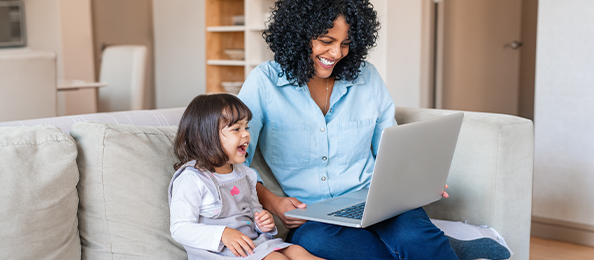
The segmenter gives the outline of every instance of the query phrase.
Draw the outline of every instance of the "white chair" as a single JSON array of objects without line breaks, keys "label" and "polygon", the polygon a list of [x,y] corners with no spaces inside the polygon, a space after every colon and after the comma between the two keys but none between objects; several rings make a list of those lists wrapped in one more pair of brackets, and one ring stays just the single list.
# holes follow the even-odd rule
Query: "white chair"
[{"label": "white chair", "polygon": [[51,117],[57,116],[56,95],[57,76],[56,63],[56,56],[54,52],[21,50],[17,51],[0,51],[0,122],[6,121]]},{"label": "white chair", "polygon": [[100,76],[100,82],[105,82],[109,85],[99,89],[99,93],[98,112],[105,112],[135,110],[149,109],[145,101],[147,90],[146,78],[147,58],[147,47],[138,45],[114,45],[108,47],[103,51],[101,63]]}]

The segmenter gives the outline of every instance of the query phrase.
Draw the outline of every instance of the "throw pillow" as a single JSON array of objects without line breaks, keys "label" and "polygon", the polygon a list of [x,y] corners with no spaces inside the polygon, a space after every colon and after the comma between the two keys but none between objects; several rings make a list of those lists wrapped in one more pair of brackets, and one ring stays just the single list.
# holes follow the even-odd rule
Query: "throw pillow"
[{"label": "throw pillow", "polygon": [[70,136],[54,126],[46,125],[41,125],[33,127],[0,127],[0,259],[81,259],[81,248],[77,226],[78,222],[77,218],[78,198],[76,187],[79,177],[76,161],[77,152],[75,142]]},{"label": "throw pillow", "polygon": [[77,142],[79,154],[77,161],[80,172],[80,181],[78,187],[80,202],[78,214],[80,223],[79,227],[81,239],[83,259],[187,259],[187,255],[183,247],[172,239],[169,229],[169,211],[167,193],[169,183],[174,172],[173,165],[177,160],[173,153],[172,145],[176,134],[176,127],[163,127],[120,125],[104,123],[80,122],[73,125],[70,133]]}]

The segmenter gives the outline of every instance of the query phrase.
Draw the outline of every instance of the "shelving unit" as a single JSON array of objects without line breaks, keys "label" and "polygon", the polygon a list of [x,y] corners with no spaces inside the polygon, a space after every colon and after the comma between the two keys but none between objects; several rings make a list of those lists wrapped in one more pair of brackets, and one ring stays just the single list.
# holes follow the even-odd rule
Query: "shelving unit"
[{"label": "shelving unit", "polygon": [[[266,21],[271,8],[274,4],[274,0],[205,0],[206,10],[206,72],[207,78],[206,83],[206,91],[209,93],[220,92],[226,92],[220,82],[229,81],[244,81],[250,71],[254,69],[257,65],[267,60],[272,59],[273,55],[267,46],[262,36]],[[231,60],[224,52],[225,49],[244,49],[245,53],[245,60]],[[244,25],[233,25],[233,15],[244,15],[245,19]]]}]

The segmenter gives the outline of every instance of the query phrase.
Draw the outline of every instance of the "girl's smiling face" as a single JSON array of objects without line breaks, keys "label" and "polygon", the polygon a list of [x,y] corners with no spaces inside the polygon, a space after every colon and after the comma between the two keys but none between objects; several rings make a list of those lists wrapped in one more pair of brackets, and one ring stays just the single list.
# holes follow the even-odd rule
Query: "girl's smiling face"
[{"label": "girl's smiling face", "polygon": [[245,118],[230,126],[224,126],[220,131],[220,135],[221,145],[225,153],[229,159],[225,165],[221,167],[215,167],[215,171],[222,174],[231,173],[233,169],[231,165],[234,164],[239,164],[244,162],[246,158],[246,149],[250,141],[250,137],[248,124],[248,120]]},{"label": "girl's smiling face", "polygon": [[315,77],[326,78],[330,77],[334,68],[338,61],[346,56],[349,52],[349,45],[351,41],[349,38],[348,32],[350,27],[343,16],[339,16],[334,22],[334,27],[328,30],[327,34],[319,36],[318,38],[311,41],[312,51],[310,58],[314,61]]}]

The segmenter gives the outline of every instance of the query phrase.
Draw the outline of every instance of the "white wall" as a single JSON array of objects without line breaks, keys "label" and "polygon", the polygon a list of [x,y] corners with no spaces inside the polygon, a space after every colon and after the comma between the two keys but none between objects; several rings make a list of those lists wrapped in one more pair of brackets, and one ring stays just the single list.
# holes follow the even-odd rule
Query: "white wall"
[{"label": "white wall", "polygon": [[594,226],[594,72],[594,15],[594,0],[540,0],[538,17],[536,81],[535,98],[535,162],[533,208],[533,216],[544,218]]},{"label": "white wall", "polygon": [[430,52],[431,54],[431,26],[427,23],[431,22],[431,11],[432,0],[413,1],[405,0],[371,0],[378,14],[381,25],[377,47],[371,51],[368,60],[376,66],[386,85],[392,98],[397,106],[412,107],[427,107],[431,105],[430,99],[432,85],[431,76],[432,70]]},{"label": "white wall", "polygon": [[367,60],[375,66],[384,81],[384,82],[388,87],[387,59],[386,54],[388,43],[388,36],[387,32],[389,31],[387,21],[388,23],[388,0],[369,0],[374,6],[374,8],[377,12],[381,27],[378,38],[376,47],[372,49],[368,55]]},{"label": "white wall", "polygon": [[195,96],[206,92],[205,31],[204,11],[205,7],[205,0],[190,1],[184,0],[153,0],[153,19],[155,54],[155,74],[156,108],[182,107],[187,105]]}]

